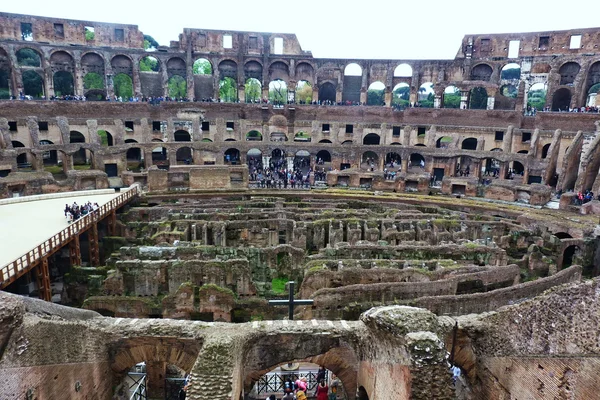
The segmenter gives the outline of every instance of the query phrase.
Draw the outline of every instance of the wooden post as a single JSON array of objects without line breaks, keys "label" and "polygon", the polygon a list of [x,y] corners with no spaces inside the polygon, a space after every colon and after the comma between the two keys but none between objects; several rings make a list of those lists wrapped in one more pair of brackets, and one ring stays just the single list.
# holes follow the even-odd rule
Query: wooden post
[{"label": "wooden post", "polygon": [[95,220],[88,231],[89,252],[90,264],[92,267],[96,267],[100,264],[99,257],[99,249],[98,230],[97,223]]},{"label": "wooden post", "polygon": [[69,242],[69,250],[70,260],[71,266],[79,265],[80,266],[82,262],[81,260],[81,256],[79,236],[78,234],[75,234],[73,238],[74,239]]},{"label": "wooden post", "polygon": [[47,301],[51,301],[52,296],[50,282],[48,262],[48,258],[44,257],[41,261],[36,268],[36,275],[40,299]]}]

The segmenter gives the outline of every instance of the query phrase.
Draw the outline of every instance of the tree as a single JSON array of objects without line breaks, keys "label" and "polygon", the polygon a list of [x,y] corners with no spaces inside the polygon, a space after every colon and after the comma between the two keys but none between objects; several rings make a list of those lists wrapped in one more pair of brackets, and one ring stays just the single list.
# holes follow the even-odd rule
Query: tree
[{"label": "tree", "polygon": [[519,79],[521,70],[520,68],[508,68],[501,71],[501,79],[507,79],[505,80],[515,79]]},{"label": "tree", "polygon": [[115,75],[113,80],[114,84],[114,90],[115,96],[124,98],[122,100],[126,100],[133,97],[133,86],[131,77],[129,75],[122,73]]},{"label": "tree", "polygon": [[536,109],[541,110],[545,107],[546,99],[546,90],[540,89],[538,90],[532,90],[528,92],[527,105],[531,107],[535,107]]},{"label": "tree", "polygon": [[144,57],[140,60],[140,71],[145,72],[158,72],[160,68],[159,69],[159,64],[157,59],[155,57],[148,56]]},{"label": "tree", "polygon": [[296,94],[296,101],[299,102],[310,103],[312,102],[312,98],[313,90],[312,86],[309,82],[305,81],[301,81],[297,83]]},{"label": "tree", "polygon": [[278,103],[280,104],[287,103],[287,86],[284,80],[274,80],[269,85],[269,100],[274,103]]},{"label": "tree", "polygon": [[24,66],[41,67],[41,60],[39,54],[35,51],[29,48],[25,48],[18,51],[16,55],[17,55],[17,59],[19,66]]},{"label": "tree", "polygon": [[144,49],[148,51],[154,51],[159,45],[158,43],[152,36],[148,35],[144,35]]},{"label": "tree", "polygon": [[485,88],[479,87],[475,87],[477,88],[472,89],[470,93],[470,97],[469,106],[470,109],[487,109],[487,92]]},{"label": "tree", "polygon": [[104,80],[99,74],[91,72],[85,75],[83,79],[84,85],[84,89],[88,90],[97,89],[104,89]]},{"label": "tree", "polygon": [[367,105],[373,105],[378,106],[385,105],[384,94],[384,90],[382,89],[371,89],[367,91]]},{"label": "tree", "polygon": [[226,78],[221,79],[219,83],[219,97],[222,101],[227,102],[233,102],[237,100],[237,89],[236,85],[237,85],[236,81],[229,77],[224,77]]},{"label": "tree", "polygon": [[262,89],[260,81],[255,78],[250,78],[246,81],[245,88],[245,98],[246,102],[253,102],[260,101],[261,97],[261,89]]},{"label": "tree", "polygon": [[23,80],[24,94],[29,95],[35,97],[42,97],[44,94],[43,84],[44,84],[43,80],[37,72],[33,71],[24,71],[22,75]]},{"label": "tree", "polygon": [[60,96],[73,95],[74,93],[73,75],[69,72],[65,71],[59,71],[54,74],[53,79],[55,95]]},{"label": "tree", "polygon": [[8,81],[9,81],[10,74],[8,70],[2,69],[0,69],[0,99],[6,99],[10,98],[9,85]]},{"label": "tree", "polygon": [[95,33],[93,29],[94,28],[85,27],[84,29],[86,42],[87,41],[91,41],[95,39]]},{"label": "tree", "polygon": [[193,74],[196,75],[212,75],[212,67],[209,61],[205,59],[199,59],[194,62],[193,67]]},{"label": "tree", "polygon": [[174,75],[169,79],[168,84],[168,89],[169,97],[174,98],[183,98],[187,96],[187,84],[186,80],[182,77],[178,75]]}]

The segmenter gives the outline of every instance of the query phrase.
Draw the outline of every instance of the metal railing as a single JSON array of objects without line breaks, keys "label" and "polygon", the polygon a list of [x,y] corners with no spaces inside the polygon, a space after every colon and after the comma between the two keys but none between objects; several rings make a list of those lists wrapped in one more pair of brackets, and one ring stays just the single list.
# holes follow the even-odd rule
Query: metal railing
[{"label": "metal railing", "polygon": [[[284,388],[283,386],[285,381],[289,378],[293,382],[300,378],[305,377],[307,380],[307,392],[311,392],[314,391],[318,383],[316,379],[317,377],[317,372],[307,371],[303,372],[269,373],[262,376],[256,383],[256,388],[257,394],[268,393],[282,393]],[[324,379],[327,380],[327,372]]]},{"label": "metal railing", "polygon": [[102,219],[140,193],[140,189],[138,185],[134,185],[129,189],[100,207],[95,211],[71,223],[68,227],[36,246],[30,251],[5,265],[0,268],[0,290],[4,288],[37,265],[40,260],[44,257],[48,257],[62,247],[77,235],[85,231],[98,221]]},{"label": "metal railing", "polygon": [[128,376],[132,381],[132,383],[129,388],[129,393],[131,393],[129,400],[147,400],[146,381],[147,377],[145,373],[129,373]]}]

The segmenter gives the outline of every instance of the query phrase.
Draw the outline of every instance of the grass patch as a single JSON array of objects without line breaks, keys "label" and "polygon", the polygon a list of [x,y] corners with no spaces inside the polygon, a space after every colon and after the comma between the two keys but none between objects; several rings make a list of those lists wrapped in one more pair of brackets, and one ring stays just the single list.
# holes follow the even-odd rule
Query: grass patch
[{"label": "grass patch", "polygon": [[286,284],[289,280],[289,278],[285,277],[280,277],[276,278],[273,278],[271,284],[272,282],[271,290],[276,294],[282,294],[286,293]]}]

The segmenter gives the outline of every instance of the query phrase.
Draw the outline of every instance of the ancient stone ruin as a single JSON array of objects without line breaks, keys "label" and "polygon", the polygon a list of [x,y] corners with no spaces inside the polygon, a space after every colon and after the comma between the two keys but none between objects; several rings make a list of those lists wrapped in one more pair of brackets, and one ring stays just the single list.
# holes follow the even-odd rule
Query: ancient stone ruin
[{"label": "ancient stone ruin", "polygon": [[[592,399],[597,397],[600,249],[599,200],[577,202],[577,192],[600,192],[600,118],[595,100],[600,81],[599,29],[514,34],[465,36],[454,60],[347,60],[315,58],[290,34],[214,31],[187,28],[168,46],[154,45],[134,26],[0,13],[0,99],[0,159],[0,198],[132,186],[136,192],[90,229],[44,258],[45,278],[37,267],[9,281],[0,274],[0,394],[1,399],[129,399],[142,391],[148,399],[173,398],[189,382],[188,400],[262,400],[271,392],[281,393],[283,371],[295,364],[322,366],[340,379],[339,400],[390,399]],[[313,302],[288,309],[269,305],[269,301],[290,299],[290,282],[296,282],[291,296]]]}]

